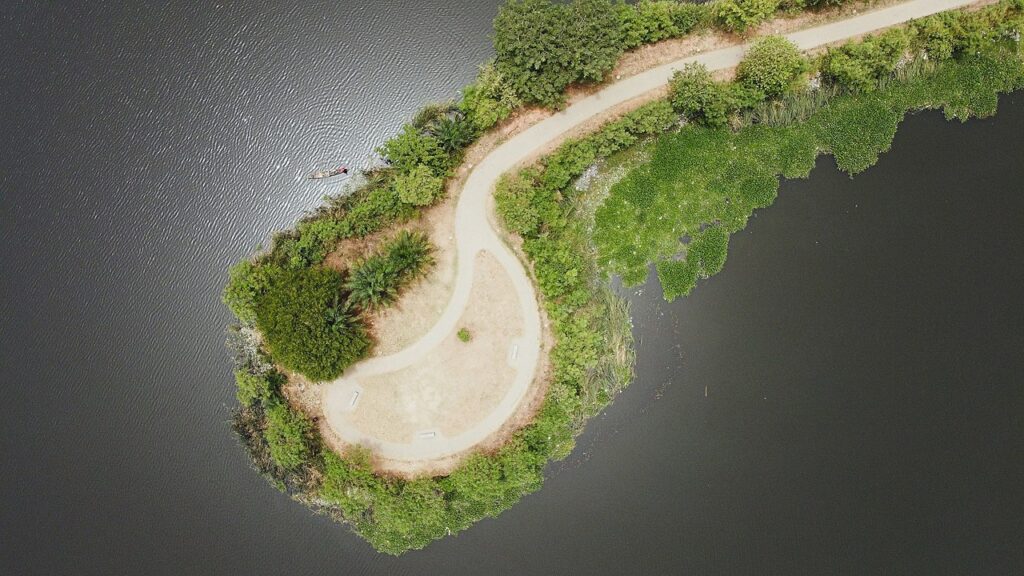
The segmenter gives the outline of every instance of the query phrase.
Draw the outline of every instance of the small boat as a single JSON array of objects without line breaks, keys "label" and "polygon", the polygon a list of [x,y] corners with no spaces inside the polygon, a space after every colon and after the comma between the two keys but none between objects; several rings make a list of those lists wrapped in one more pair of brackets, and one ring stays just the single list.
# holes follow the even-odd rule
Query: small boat
[{"label": "small boat", "polygon": [[315,180],[328,178],[339,175],[346,174],[348,173],[348,168],[344,166],[339,166],[339,167],[332,169],[328,171],[317,171],[311,174],[308,178]]}]

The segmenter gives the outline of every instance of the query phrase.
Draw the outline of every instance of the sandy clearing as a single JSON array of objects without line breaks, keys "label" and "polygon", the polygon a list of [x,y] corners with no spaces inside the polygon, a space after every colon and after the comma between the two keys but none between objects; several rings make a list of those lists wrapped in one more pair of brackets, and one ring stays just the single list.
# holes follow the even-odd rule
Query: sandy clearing
[{"label": "sandy clearing", "polygon": [[[485,437],[504,422],[491,423],[481,417],[494,413],[513,391],[517,371],[533,377],[533,366],[519,363],[519,347],[523,337],[524,320],[517,302],[510,298],[493,298],[492,294],[513,293],[512,281],[505,268],[488,252],[475,255],[473,288],[457,326],[468,329],[472,337],[469,342],[461,342],[453,331],[421,361],[396,370],[373,374],[349,375],[331,385],[325,397],[326,416],[343,438],[371,447],[381,459],[380,468],[402,467],[408,460],[435,459],[450,455],[452,443],[468,448],[478,443],[482,431]],[[517,404],[519,398],[516,394],[512,399]],[[487,430],[475,430],[483,425]]]}]

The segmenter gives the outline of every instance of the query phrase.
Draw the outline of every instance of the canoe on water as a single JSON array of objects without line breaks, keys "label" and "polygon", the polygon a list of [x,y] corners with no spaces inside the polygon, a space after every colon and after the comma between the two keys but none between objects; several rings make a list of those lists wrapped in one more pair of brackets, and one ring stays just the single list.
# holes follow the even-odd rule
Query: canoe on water
[{"label": "canoe on water", "polygon": [[348,173],[348,168],[343,166],[338,167],[327,171],[317,171],[313,173],[309,176],[309,179],[313,179],[315,180],[328,178],[339,175]]}]

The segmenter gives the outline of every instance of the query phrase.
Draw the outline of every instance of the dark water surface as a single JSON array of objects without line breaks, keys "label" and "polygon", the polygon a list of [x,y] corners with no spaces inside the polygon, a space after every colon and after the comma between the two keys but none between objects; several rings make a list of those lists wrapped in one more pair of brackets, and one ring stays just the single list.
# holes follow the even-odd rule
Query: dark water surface
[{"label": "dark water surface", "polygon": [[226,267],[334,188],[304,182],[306,172],[342,161],[357,166],[421,104],[451,95],[489,54],[489,24],[499,2],[306,2],[301,8],[184,1],[166,5],[18,2],[0,4],[0,368],[4,414],[0,421],[0,574],[1024,574],[1024,152],[1024,94],[1004,98],[998,117],[961,126],[930,112],[909,119],[880,165],[851,181],[823,158],[810,180],[785,183],[779,200],[733,239],[726,269],[685,299],[666,306],[653,284],[633,299],[639,343],[639,380],[585,432],[572,458],[551,468],[546,486],[500,517],[398,559],[379,555],[343,528],[286,499],[251,470],[227,423],[234,394],[222,334],[230,314],[218,303]]}]

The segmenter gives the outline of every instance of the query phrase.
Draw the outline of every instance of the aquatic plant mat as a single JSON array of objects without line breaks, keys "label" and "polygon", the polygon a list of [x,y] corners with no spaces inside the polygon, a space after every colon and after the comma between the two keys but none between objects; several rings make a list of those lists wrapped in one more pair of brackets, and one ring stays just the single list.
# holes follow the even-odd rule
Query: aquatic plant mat
[{"label": "aquatic plant mat", "polygon": [[[648,264],[654,262],[667,300],[689,293],[699,278],[705,278],[720,270],[725,261],[729,235],[744,228],[753,210],[771,205],[777,194],[780,176],[790,178],[807,177],[819,154],[833,154],[838,167],[852,175],[871,167],[891,145],[899,123],[908,111],[941,107],[948,118],[986,117],[995,113],[999,94],[1024,87],[1024,66],[1016,49],[1001,48],[936,64],[920,60],[910,63],[894,78],[872,93],[839,95],[823,101],[813,94],[796,96],[775,106],[774,117],[737,131],[692,125],[660,138],[650,152],[650,161],[633,169],[611,189],[609,197],[597,211],[594,237],[600,265],[608,272],[621,275],[626,285],[641,283],[646,277]],[[799,114],[801,108],[812,112]]]}]

